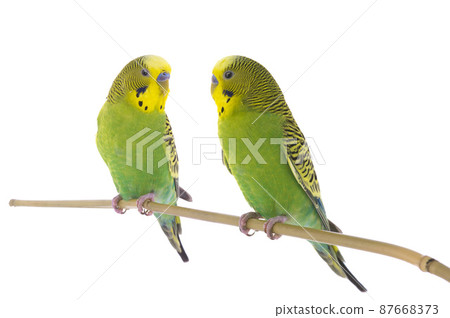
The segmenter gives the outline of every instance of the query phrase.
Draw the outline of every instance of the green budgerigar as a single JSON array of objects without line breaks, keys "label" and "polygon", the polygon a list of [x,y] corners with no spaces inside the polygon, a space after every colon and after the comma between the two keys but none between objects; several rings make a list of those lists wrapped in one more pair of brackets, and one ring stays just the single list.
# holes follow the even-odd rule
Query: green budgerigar
[{"label": "green budgerigar", "polygon": [[[219,117],[218,122],[218,131],[223,151],[223,162],[234,177],[250,206],[256,211],[241,215],[240,228],[243,233],[249,235],[245,224],[250,218],[261,217],[266,219],[265,230],[270,239],[275,239],[279,237],[271,231],[275,223],[280,222],[323,230],[340,232],[339,228],[327,219],[323,203],[321,199],[319,185],[306,141],[293,116],[276,81],[264,67],[252,59],[241,56],[229,56],[218,61],[213,70],[211,93],[216,104]],[[367,291],[364,287],[347,268],[343,258],[337,247],[317,242],[312,236],[310,242],[323,259],[337,275],[348,278],[360,291]]]},{"label": "green budgerigar", "polygon": [[[137,199],[137,206],[140,213],[151,216],[152,212],[143,207],[144,202],[148,200],[164,204],[174,205],[179,197],[191,202],[191,196],[178,186],[178,159],[171,127],[169,120],[165,112],[165,104],[169,91],[169,82],[171,67],[164,59],[158,56],[146,55],[135,59],[126,65],[115,79],[98,117],[97,147],[109,169],[119,195],[112,200],[112,206],[117,213],[125,213],[118,206],[119,200],[126,200]],[[179,217],[159,213],[155,213],[160,225],[172,245],[185,263],[189,260],[180,241],[181,225]]]}]

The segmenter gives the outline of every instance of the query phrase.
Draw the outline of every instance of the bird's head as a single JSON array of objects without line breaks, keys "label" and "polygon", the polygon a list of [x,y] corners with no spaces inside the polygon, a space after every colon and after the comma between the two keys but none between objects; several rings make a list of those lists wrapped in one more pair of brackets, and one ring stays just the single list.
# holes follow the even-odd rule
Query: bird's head
[{"label": "bird's head", "polygon": [[107,100],[112,103],[116,103],[125,99],[128,103],[132,105],[142,112],[147,113],[154,111],[164,112],[165,103],[169,92],[169,81],[171,68],[167,61],[158,56],[152,55],[147,55],[135,59],[127,64],[118,75],[114,81],[108,95]]},{"label": "bird's head", "polygon": [[219,117],[225,118],[234,113],[241,111],[258,111],[276,99],[284,98],[278,85],[270,73],[259,63],[247,57],[235,55],[223,58],[217,62],[213,70],[211,89],[211,93],[213,98],[216,103]]}]

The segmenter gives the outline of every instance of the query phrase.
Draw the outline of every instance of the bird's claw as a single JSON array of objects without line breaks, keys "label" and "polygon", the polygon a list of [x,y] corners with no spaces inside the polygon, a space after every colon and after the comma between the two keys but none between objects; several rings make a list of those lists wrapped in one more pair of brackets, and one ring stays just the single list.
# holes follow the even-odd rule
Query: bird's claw
[{"label": "bird's claw", "polygon": [[141,214],[147,216],[151,216],[153,213],[153,211],[148,209],[143,208],[142,211],[139,211]]},{"label": "bird's claw", "polygon": [[276,240],[280,238],[282,236],[279,234],[273,233],[273,226],[277,223],[282,223],[286,222],[288,218],[285,216],[277,216],[272,218],[271,218],[264,223],[264,230],[268,237],[272,240]]},{"label": "bird's claw", "polygon": [[151,216],[153,213],[153,211],[149,209],[144,208],[144,203],[148,200],[153,202],[154,200],[154,193],[148,193],[148,194],[141,196],[137,201],[137,206],[138,210],[142,215]]},{"label": "bird's claw", "polygon": [[255,232],[249,235],[250,229],[247,228],[246,225],[249,219],[256,218],[256,219],[261,218],[261,215],[259,213],[253,212],[249,212],[240,216],[239,223],[239,228],[241,232],[247,236],[251,236],[254,235]]},{"label": "bird's claw", "polygon": [[112,199],[112,206],[115,212],[119,214],[123,214],[128,210],[120,208],[119,207],[119,203],[122,199],[123,198],[119,195],[118,195]]}]

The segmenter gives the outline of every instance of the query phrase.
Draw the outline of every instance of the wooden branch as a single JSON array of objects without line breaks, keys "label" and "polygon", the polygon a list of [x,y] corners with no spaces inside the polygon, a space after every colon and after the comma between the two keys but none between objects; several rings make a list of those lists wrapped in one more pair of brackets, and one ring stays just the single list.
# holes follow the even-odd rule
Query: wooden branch
[{"label": "wooden branch", "polygon": [[[450,268],[432,258],[403,247],[383,242],[362,238],[331,232],[279,223],[276,223],[273,229],[275,233],[309,240],[313,237],[315,241],[352,248],[388,256],[402,260],[416,266],[421,270],[433,274],[450,282]],[[239,226],[239,217],[226,214],[216,213],[199,210],[176,206],[170,206],[147,201],[144,205],[145,208],[150,209],[157,212],[205,221],[230,225],[235,226]],[[43,207],[76,208],[111,208],[111,200],[88,200],[66,201],[39,201],[17,200],[12,199],[9,204],[13,207]],[[247,228],[259,231],[263,231],[264,220],[250,219],[247,223]],[[126,209],[136,209],[136,200],[129,201],[121,201],[118,207]]]}]

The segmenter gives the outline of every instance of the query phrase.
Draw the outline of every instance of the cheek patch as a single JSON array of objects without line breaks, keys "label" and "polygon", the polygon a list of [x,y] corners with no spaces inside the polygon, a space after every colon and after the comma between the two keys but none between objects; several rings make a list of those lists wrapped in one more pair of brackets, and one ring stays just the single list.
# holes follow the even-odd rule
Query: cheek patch
[{"label": "cheek patch", "polygon": [[227,90],[223,90],[223,92],[222,92],[224,96],[227,96],[231,98],[233,96],[233,92]]},{"label": "cheek patch", "polygon": [[144,86],[142,87],[141,87],[137,89],[136,90],[136,97],[139,98],[140,94],[144,94],[146,91],[148,87],[149,86]]}]

